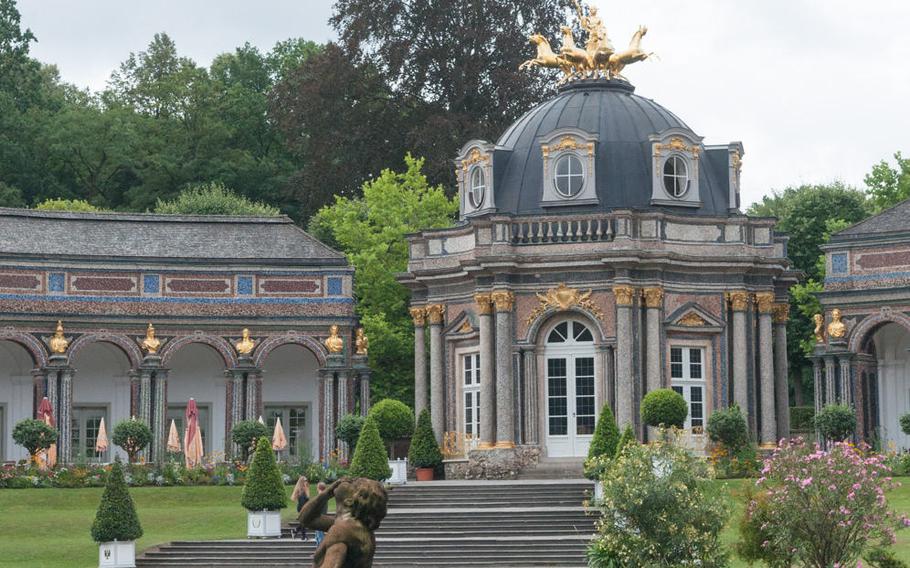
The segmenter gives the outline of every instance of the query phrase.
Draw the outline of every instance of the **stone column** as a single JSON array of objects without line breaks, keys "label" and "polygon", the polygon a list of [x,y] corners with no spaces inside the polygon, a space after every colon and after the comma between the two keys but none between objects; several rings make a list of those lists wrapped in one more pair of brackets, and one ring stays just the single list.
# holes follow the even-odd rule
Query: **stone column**
[{"label": "stone column", "polygon": [[152,385],[152,376],[155,370],[148,368],[141,368],[139,379],[139,395],[138,414],[139,420],[148,425],[151,425],[151,415],[153,398]]},{"label": "stone column", "polygon": [[851,361],[849,356],[842,356],[838,358],[840,366],[840,382],[841,404],[852,406],[854,401],[853,397],[851,381]]},{"label": "stone column", "polygon": [[[337,389],[336,406],[336,415],[338,420],[348,413],[348,374],[344,371],[338,371],[336,379],[338,383]],[[341,440],[337,440],[337,446],[339,459],[343,460],[347,460],[348,454],[347,444]]]},{"label": "stone column", "polygon": [[322,431],[321,447],[322,459],[326,460],[328,456],[334,449],[334,445],[335,435],[334,430],[335,426],[334,417],[334,385],[335,381],[334,372],[328,369],[320,370],[321,385],[322,389],[321,413]]},{"label": "stone column", "polygon": [[646,308],[646,393],[662,387],[660,336],[660,316],[663,298],[663,288],[656,287],[654,288],[643,288],[642,293]]},{"label": "stone column", "polygon": [[789,303],[777,303],[773,309],[774,337],[774,355],[775,363],[774,367],[777,428],[777,439],[790,438],[789,398],[787,336],[787,324],[789,312]]},{"label": "stone column", "polygon": [[262,376],[260,371],[256,370],[247,370],[243,372],[246,376],[246,381],[245,414],[248,419],[254,420],[263,414],[262,397]]},{"label": "stone column", "polygon": [[437,442],[441,444],[445,430],[445,353],[442,335],[442,329],[445,318],[445,304],[433,304],[426,307],[430,328],[430,411],[434,432],[437,438]]},{"label": "stone column", "polygon": [[57,445],[58,457],[58,462],[62,464],[68,464],[72,463],[72,399],[73,389],[72,384],[75,373],[74,369],[68,367],[60,371],[59,404],[60,408],[59,413],[56,417],[59,436],[59,440]]},{"label": "stone column", "polygon": [[418,417],[422,411],[427,408],[428,395],[427,376],[427,364],[425,338],[426,309],[423,307],[412,307],[410,312],[415,328],[415,411]]},{"label": "stone column", "polygon": [[777,431],[775,391],[772,327],[772,311],[774,304],[774,294],[770,292],[762,292],[755,295],[759,316],[759,365],[761,418],[760,429],[760,443],[768,448],[776,445]]},{"label": "stone column", "polygon": [[370,388],[371,372],[368,370],[361,370],[359,375],[360,379],[360,411],[362,416],[367,416],[371,406],[370,400],[371,394]]},{"label": "stone column", "polygon": [[[539,443],[539,401],[537,367],[537,359],[535,351],[531,350],[527,350],[522,353],[524,362],[525,374],[526,398],[525,431],[527,434],[526,444],[535,445]],[[481,418],[481,425],[483,425],[483,420],[492,420],[494,413],[489,410],[487,410],[485,415]],[[489,408],[495,403],[491,402]]]},{"label": "stone column", "polygon": [[748,425],[750,411],[748,401],[748,363],[749,351],[746,336],[746,311],[749,306],[750,295],[745,291],[735,291],[727,293],[733,312],[733,351],[732,355],[733,363],[733,400],[740,408]]},{"label": "stone column", "polygon": [[493,310],[491,294],[487,293],[479,293],[474,296],[477,307],[478,321],[479,325],[480,387],[480,436],[479,449],[485,449],[494,448],[496,441],[496,383],[495,362]]},{"label": "stone column", "polygon": [[610,405],[611,410],[613,410],[615,417],[616,385],[615,360],[615,349],[609,346],[605,351],[604,355],[605,383],[605,394],[604,399],[606,403]]},{"label": "stone column", "polygon": [[155,379],[152,385],[153,399],[151,413],[152,444],[151,453],[151,459],[159,463],[164,463],[166,456],[166,449],[167,427],[166,421],[167,407],[167,371],[159,369],[155,375]]},{"label": "stone column", "polygon": [[824,404],[824,391],[823,370],[820,358],[813,358],[814,399],[815,411],[817,413],[821,410]]},{"label": "stone column", "polygon": [[495,353],[496,381],[496,448],[513,448],[515,444],[514,419],[514,395],[512,371],[512,323],[511,319],[514,302],[514,296],[511,291],[499,289],[491,292],[491,299],[495,307],[495,324],[496,330]]},{"label": "stone column", "polygon": [[825,405],[837,403],[836,380],[836,364],[834,356],[825,357]]},{"label": "stone column", "polygon": [[613,291],[615,297],[617,313],[616,322],[616,353],[615,400],[617,424],[622,431],[626,425],[634,425],[634,414],[635,410],[633,396],[633,348],[632,325],[632,308],[635,289],[630,286],[614,286]]}]

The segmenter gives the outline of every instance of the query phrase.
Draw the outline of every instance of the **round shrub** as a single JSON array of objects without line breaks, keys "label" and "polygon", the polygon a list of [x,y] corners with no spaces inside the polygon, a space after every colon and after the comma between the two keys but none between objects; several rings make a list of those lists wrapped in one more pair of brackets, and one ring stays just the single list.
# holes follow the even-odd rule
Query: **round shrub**
[{"label": "round shrub", "polygon": [[251,450],[255,449],[258,440],[263,437],[269,438],[269,432],[267,426],[257,420],[244,420],[234,424],[231,430],[231,436],[232,442],[240,448],[243,461],[248,461]]},{"label": "round shrub", "polygon": [[902,432],[907,435],[910,435],[910,413],[906,413],[900,417],[900,423]]},{"label": "round shrub", "polygon": [[40,451],[47,449],[58,440],[58,431],[40,420],[34,419],[26,419],[17,423],[14,428],[12,434],[12,438],[18,445],[23,446],[33,457]]},{"label": "round shrub", "polygon": [[418,421],[416,430],[409,449],[408,457],[410,464],[417,468],[435,468],[442,464],[443,458],[433,430],[430,414],[428,410],[424,409],[421,413]]},{"label": "round shrub", "polygon": [[789,408],[790,414],[790,427],[791,431],[804,432],[814,431],[814,420],[815,410],[814,406],[794,406]]},{"label": "round shrub", "polygon": [[726,555],[718,537],[728,517],[728,509],[721,493],[712,485],[704,462],[684,449],[668,442],[659,441],[648,445],[631,444],[624,448],[603,478],[603,498],[599,503],[603,519],[597,523],[597,532],[588,551],[590,566],[697,566],[717,568],[728,565]]},{"label": "round shrub", "polygon": [[119,458],[112,465],[97,513],[91,528],[91,535],[94,541],[99,543],[115,541],[134,541],[141,537],[143,533],[133,502],[127,488]]},{"label": "round shrub", "polygon": [[846,440],[852,436],[856,429],[856,415],[854,410],[851,406],[831,404],[826,406],[815,415],[815,427],[826,441],[833,442]]},{"label": "round shrub", "polygon": [[258,441],[253,459],[250,465],[246,483],[242,492],[242,506],[250,511],[277,511],[287,506],[287,498],[285,494],[281,473],[276,463],[270,440],[266,437],[261,437]]},{"label": "round shrub", "polygon": [[152,437],[152,433],[148,425],[136,419],[120,421],[114,428],[112,439],[113,443],[123,449],[128,454],[128,462],[131,464],[136,462],[136,458],[139,452],[145,449],[151,443]]},{"label": "round shrub", "polygon": [[388,443],[398,439],[410,437],[414,433],[415,419],[412,409],[400,401],[392,399],[383,399],[371,408],[369,415],[375,419],[381,439]]},{"label": "round shrub", "polygon": [[750,444],[750,440],[746,421],[738,405],[734,405],[728,408],[716,410],[712,413],[707,422],[707,431],[709,439],[713,442],[720,444],[734,454]]},{"label": "round shrub", "polygon": [[354,477],[364,477],[378,481],[382,481],[391,477],[392,472],[388,464],[388,457],[375,419],[371,414],[365,422],[356,446],[350,469],[350,475]]},{"label": "round shrub", "polygon": [[340,419],[336,428],[336,437],[347,444],[350,449],[356,448],[357,440],[363,427],[365,421],[365,417],[353,414],[347,414]]},{"label": "round shrub", "polygon": [[688,406],[681,394],[669,389],[656,389],[646,394],[640,405],[641,418],[647,426],[657,427],[661,426],[682,428],[688,413]]},{"label": "round shrub", "polygon": [[599,479],[603,471],[602,465],[608,462],[615,454],[620,437],[620,433],[609,404],[605,404],[602,408],[589,449],[588,455],[584,465],[584,475],[590,479],[595,480]]}]

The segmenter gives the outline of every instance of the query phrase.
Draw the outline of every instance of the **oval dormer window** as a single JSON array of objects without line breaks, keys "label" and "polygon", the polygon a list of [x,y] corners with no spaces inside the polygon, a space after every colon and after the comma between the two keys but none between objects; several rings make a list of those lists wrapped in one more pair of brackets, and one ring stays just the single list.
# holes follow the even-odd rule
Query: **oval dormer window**
[{"label": "oval dormer window", "polygon": [[480,208],[483,204],[486,186],[485,179],[485,174],[482,167],[475,167],[472,171],[470,179],[470,185],[468,195],[469,202],[472,208],[476,209]]},{"label": "oval dormer window", "polygon": [[554,180],[556,190],[559,195],[564,198],[572,198],[578,195],[581,191],[583,187],[585,174],[581,160],[575,154],[567,154],[558,158],[555,169]]},{"label": "oval dormer window", "polygon": [[665,189],[670,196],[677,198],[682,197],[688,189],[689,184],[688,173],[686,162],[682,157],[673,155],[669,157],[664,163],[663,172],[663,181]]}]

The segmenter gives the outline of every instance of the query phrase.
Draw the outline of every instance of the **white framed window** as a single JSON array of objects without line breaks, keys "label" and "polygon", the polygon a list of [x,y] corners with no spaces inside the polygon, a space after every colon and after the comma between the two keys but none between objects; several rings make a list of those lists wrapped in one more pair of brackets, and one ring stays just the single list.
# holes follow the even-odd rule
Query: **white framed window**
[{"label": "white framed window", "polygon": [[486,188],[486,176],[482,167],[477,166],[472,169],[470,177],[470,182],[468,194],[468,201],[472,208],[477,209],[483,205]]},{"label": "white framed window", "polygon": [[583,190],[585,179],[585,175],[584,166],[581,160],[573,153],[567,153],[558,157],[556,161],[554,173],[554,182],[557,193],[564,198],[572,198],[578,195]]},{"label": "white framed window", "polygon": [[690,429],[695,433],[702,433],[705,425],[705,419],[706,385],[704,368],[705,362],[705,351],[702,347],[670,346],[670,372],[672,389],[683,396],[689,406],[689,412],[684,425],[684,429]]},{"label": "white framed window", "polygon": [[266,424],[270,433],[274,432],[276,422],[279,416],[289,445],[286,450],[291,457],[308,456],[310,452],[310,445],[308,425],[308,406],[303,404],[295,405],[268,405],[264,406]]},{"label": "white framed window", "polygon": [[[106,461],[106,452],[99,453],[95,451],[96,444],[102,418],[108,423],[106,408],[93,406],[72,406],[71,429],[73,458],[77,461],[84,461],[92,463],[100,463]],[[109,447],[113,445],[110,438],[112,431],[108,425]]]},{"label": "white framed window", "polygon": [[681,198],[687,192],[689,185],[688,169],[685,159],[677,155],[670,155],[663,164],[663,181],[666,192],[671,196],[677,198]]},{"label": "white framed window", "polygon": [[478,438],[480,433],[480,386],[481,382],[480,369],[480,357],[479,353],[462,354],[462,385],[464,430],[465,440]]}]

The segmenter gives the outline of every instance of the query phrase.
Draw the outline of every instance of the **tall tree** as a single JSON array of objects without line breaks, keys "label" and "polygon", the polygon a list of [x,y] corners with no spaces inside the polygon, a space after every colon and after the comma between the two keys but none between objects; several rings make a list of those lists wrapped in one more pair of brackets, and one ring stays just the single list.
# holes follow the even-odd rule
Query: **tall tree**
[{"label": "tall tree", "polygon": [[884,160],[875,165],[865,179],[871,201],[877,213],[895,205],[900,202],[910,198],[910,158],[903,158],[901,152],[896,152],[894,156],[896,165],[892,166],[888,161]]}]

